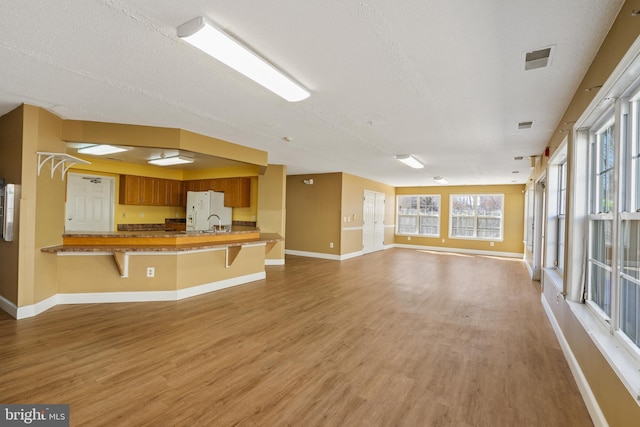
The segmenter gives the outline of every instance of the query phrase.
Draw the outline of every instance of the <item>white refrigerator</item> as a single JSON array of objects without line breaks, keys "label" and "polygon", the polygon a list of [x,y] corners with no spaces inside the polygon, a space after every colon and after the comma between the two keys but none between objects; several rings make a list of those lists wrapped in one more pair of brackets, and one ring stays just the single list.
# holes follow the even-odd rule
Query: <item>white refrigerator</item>
[{"label": "white refrigerator", "polygon": [[219,224],[224,225],[232,225],[232,208],[224,206],[224,193],[211,191],[201,191],[197,192],[189,191],[187,193],[186,220],[186,231],[208,230]]}]

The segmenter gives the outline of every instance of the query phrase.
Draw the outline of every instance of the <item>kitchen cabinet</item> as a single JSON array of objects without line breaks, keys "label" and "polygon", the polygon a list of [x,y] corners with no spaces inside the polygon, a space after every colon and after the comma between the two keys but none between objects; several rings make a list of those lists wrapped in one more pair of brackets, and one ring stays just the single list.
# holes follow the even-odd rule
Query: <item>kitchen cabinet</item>
[{"label": "kitchen cabinet", "polygon": [[251,180],[247,177],[239,177],[237,178],[226,178],[225,187],[225,206],[232,207],[250,207],[250,186]]},{"label": "kitchen cabinet", "polygon": [[134,205],[165,206],[182,206],[182,182],[175,180],[129,175],[120,175],[119,204]]},{"label": "kitchen cabinet", "polygon": [[159,206],[183,206],[182,197],[182,182],[177,180],[154,178],[154,190],[155,188],[153,204]]},{"label": "kitchen cabinet", "polygon": [[120,204],[135,205],[168,206],[185,206],[186,200],[186,192],[191,191],[204,191],[211,190],[225,193],[224,204],[228,207],[250,207],[250,193],[251,179],[247,177],[223,178],[182,181],[167,179],[128,175],[120,175]]},{"label": "kitchen cabinet", "polygon": [[120,181],[119,196],[120,204],[139,205],[152,205],[154,197],[154,178],[130,175],[120,175]]},{"label": "kitchen cabinet", "polygon": [[204,191],[211,190],[225,193],[224,205],[228,207],[250,207],[250,189],[251,179],[248,177],[235,177],[233,178],[226,178],[206,179],[186,181],[184,192],[191,191]]}]

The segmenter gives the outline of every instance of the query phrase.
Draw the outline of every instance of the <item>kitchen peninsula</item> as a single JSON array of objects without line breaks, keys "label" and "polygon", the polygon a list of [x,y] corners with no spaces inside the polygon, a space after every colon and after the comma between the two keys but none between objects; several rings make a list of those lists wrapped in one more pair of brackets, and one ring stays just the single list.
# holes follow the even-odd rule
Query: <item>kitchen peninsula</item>
[{"label": "kitchen peninsula", "polygon": [[261,233],[257,228],[234,226],[229,232],[139,231],[80,233],[63,234],[63,245],[41,248],[42,252],[56,255],[60,303],[116,302],[176,300],[258,280],[265,278],[265,256],[282,237],[275,233]]}]

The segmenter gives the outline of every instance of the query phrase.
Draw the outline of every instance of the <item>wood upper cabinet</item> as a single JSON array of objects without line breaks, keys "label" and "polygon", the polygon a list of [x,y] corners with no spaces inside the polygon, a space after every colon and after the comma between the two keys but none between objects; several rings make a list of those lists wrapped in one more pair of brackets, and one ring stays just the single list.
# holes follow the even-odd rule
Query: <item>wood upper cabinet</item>
[{"label": "wood upper cabinet", "polygon": [[250,177],[227,178],[208,179],[184,181],[129,175],[120,175],[120,181],[119,198],[120,204],[135,205],[168,206],[186,206],[186,192],[191,191],[205,191],[209,190],[224,192],[224,204],[228,207],[250,207],[250,187],[251,181]]},{"label": "wood upper cabinet", "polygon": [[182,206],[181,193],[182,182],[175,180],[129,175],[120,175],[119,204],[138,205],[165,206]]},{"label": "wood upper cabinet", "polygon": [[237,178],[226,178],[225,198],[224,203],[227,207],[250,207],[250,186],[251,180],[247,177],[239,177]]},{"label": "wood upper cabinet", "polygon": [[226,178],[206,179],[185,181],[184,186],[185,202],[186,200],[186,191],[205,191],[210,190],[225,193],[224,204],[228,207],[250,207],[250,189],[251,179],[247,177],[239,177],[237,178]]},{"label": "wood upper cabinet", "polygon": [[119,193],[120,204],[141,205],[152,205],[154,197],[154,183],[153,178],[129,175],[121,175]]}]

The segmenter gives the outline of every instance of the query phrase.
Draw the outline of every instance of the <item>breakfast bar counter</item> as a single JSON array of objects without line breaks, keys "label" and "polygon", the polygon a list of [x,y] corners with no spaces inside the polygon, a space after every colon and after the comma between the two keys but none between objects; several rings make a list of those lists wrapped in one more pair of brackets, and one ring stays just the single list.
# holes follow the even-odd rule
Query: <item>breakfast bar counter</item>
[{"label": "breakfast bar counter", "polygon": [[266,278],[266,255],[275,245],[284,240],[278,233],[262,233],[255,227],[233,226],[230,231],[215,232],[150,230],[146,231],[90,232],[67,233],[62,236],[62,244],[39,249],[45,257],[53,254],[56,258],[45,262],[57,262],[58,299],[69,302],[102,302],[175,300]]}]

